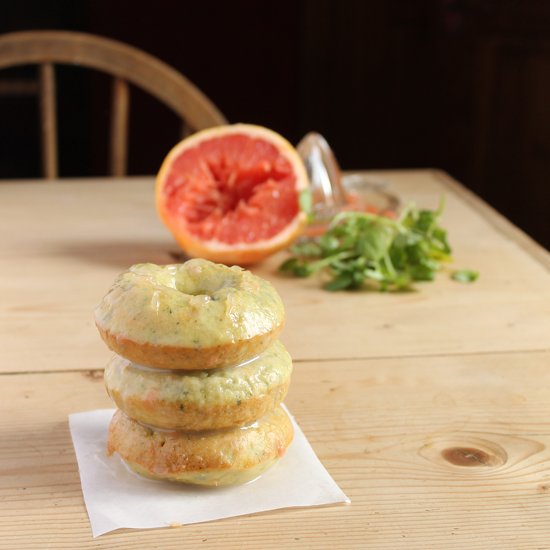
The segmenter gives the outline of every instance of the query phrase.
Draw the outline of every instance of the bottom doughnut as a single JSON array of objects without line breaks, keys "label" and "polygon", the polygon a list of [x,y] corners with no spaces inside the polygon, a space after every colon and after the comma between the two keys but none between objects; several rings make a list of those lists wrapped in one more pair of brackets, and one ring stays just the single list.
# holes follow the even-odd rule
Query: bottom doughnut
[{"label": "bottom doughnut", "polygon": [[279,407],[253,424],[240,428],[195,432],[160,430],[136,422],[119,410],[115,413],[109,427],[108,446],[109,455],[116,452],[130,468],[139,474],[150,478],[198,485],[215,486],[225,486],[245,483],[256,478],[277,462],[285,453],[293,438],[293,428],[290,420],[283,408]]}]

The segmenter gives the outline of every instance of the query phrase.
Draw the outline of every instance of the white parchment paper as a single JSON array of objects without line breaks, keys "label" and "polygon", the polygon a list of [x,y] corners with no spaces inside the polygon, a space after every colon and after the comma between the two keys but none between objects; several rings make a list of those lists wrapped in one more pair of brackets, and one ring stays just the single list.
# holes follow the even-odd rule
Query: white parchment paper
[{"label": "white parchment paper", "polygon": [[69,415],[69,424],[78,463],[83,493],[94,537],[121,528],[155,528],[179,524],[188,524],[288,507],[298,507],[350,502],[322,465],[299,427],[291,416],[295,431],[294,440],[283,458],[276,465],[257,480],[245,485],[225,488],[203,488],[145,479],[130,471],[117,455],[107,457],[106,444],[108,425],[115,409],[103,409]]}]

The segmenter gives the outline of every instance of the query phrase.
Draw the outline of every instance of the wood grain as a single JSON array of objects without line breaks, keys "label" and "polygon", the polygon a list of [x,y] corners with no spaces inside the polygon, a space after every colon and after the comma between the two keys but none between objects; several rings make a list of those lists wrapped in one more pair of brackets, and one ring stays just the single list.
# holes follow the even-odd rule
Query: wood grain
[{"label": "wood grain", "polygon": [[[462,285],[451,280],[448,271],[440,274],[435,283],[418,284],[418,292],[391,294],[373,292],[331,293],[321,290],[319,281],[287,278],[277,273],[277,267],[286,255],[281,253],[252,270],[271,280],[283,297],[287,310],[287,324],[282,338],[296,361],[378,357],[397,357],[539,350],[549,349],[550,319],[550,274],[541,258],[549,255],[539,249],[537,257],[515,234],[505,233],[489,214],[476,208],[458,192],[459,185],[448,186],[431,170],[380,172],[372,175],[387,180],[390,190],[422,207],[435,208],[442,193],[447,196],[443,225],[448,228],[454,251],[454,268],[474,268],[482,274],[473,285]],[[0,304],[0,369],[4,372],[27,372],[102,368],[110,356],[93,325],[93,309],[120,271],[137,262],[169,263],[181,260],[181,251],[158,219],[154,207],[153,178],[128,178],[117,180],[69,180],[52,183],[27,182],[1,183],[0,191],[0,277],[3,298]]]},{"label": "wood grain", "polygon": [[110,406],[99,371],[85,372],[3,375],[0,390],[0,536],[2,549],[67,548],[274,548],[479,549],[540,549],[549,547],[550,481],[550,450],[549,351],[422,358],[396,358],[297,363],[287,404],[326,467],[352,501],[352,505],[276,511],[208,523],[156,530],[114,532],[93,540],[82,498],[76,463],[67,423],[68,413]]}]

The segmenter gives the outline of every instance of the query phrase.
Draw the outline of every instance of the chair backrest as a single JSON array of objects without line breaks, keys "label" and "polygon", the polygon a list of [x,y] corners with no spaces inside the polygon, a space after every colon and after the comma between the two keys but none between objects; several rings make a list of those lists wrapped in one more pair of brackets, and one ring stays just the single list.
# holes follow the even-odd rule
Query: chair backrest
[{"label": "chair backrest", "polygon": [[162,61],[136,48],[114,40],[82,33],[63,31],[26,31],[0,35],[0,69],[27,64],[38,64],[42,142],[42,160],[44,176],[51,179],[58,177],[56,106],[55,98],[56,90],[54,64],[71,64],[95,69],[113,75],[113,86],[110,146],[110,171],[113,176],[120,176],[126,173],[129,106],[129,91],[128,82],[134,84],[157,98],[173,110],[185,123],[183,134],[192,130],[198,130],[227,123],[225,117],[202,92],[180,73]]}]

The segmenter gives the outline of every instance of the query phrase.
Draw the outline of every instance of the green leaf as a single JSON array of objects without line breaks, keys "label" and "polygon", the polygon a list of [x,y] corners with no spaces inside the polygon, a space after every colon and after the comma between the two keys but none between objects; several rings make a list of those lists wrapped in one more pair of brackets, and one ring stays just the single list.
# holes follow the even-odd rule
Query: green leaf
[{"label": "green leaf", "polygon": [[334,291],[342,290],[348,288],[354,285],[354,278],[352,274],[348,273],[342,273],[335,278],[331,281],[324,285],[325,290]]},{"label": "green leaf", "polygon": [[290,273],[298,277],[302,277],[304,278],[310,276],[313,272],[312,267],[302,260],[295,258],[290,258],[284,262],[279,268],[280,271]]},{"label": "green leaf", "polygon": [[435,212],[426,210],[419,211],[419,213],[414,225],[415,229],[425,234],[430,233],[434,226],[437,221],[437,216]]},{"label": "green leaf", "polygon": [[282,272],[287,272],[291,273],[294,272],[296,266],[298,265],[299,261],[297,258],[289,258],[280,265],[278,269]]},{"label": "green leaf", "polygon": [[451,254],[452,251],[447,239],[447,231],[437,226],[432,233],[432,244],[441,250],[445,254]]},{"label": "green leaf", "polygon": [[402,273],[395,278],[393,282],[394,285],[396,290],[402,290],[409,289],[411,286],[411,282],[412,280],[409,274],[403,273]]},{"label": "green leaf", "polygon": [[375,261],[379,260],[387,254],[394,237],[394,233],[389,227],[379,224],[371,223],[359,235],[356,248],[358,253],[367,258]]},{"label": "green leaf", "polygon": [[319,245],[321,248],[324,255],[338,251],[340,247],[340,240],[334,235],[328,232],[319,238]]},{"label": "green leaf", "polygon": [[410,270],[410,274],[413,280],[418,281],[431,281],[435,279],[436,270],[433,266],[423,263],[412,267]]},{"label": "green leaf", "polygon": [[291,253],[297,256],[304,257],[317,257],[322,255],[322,249],[318,242],[311,240],[295,243],[290,249]]},{"label": "green leaf", "polygon": [[[377,288],[382,291],[410,290],[412,281],[433,281],[442,264],[451,260],[451,251],[446,230],[438,225],[445,204],[443,197],[436,211],[419,210],[413,204],[406,206],[398,220],[361,212],[343,212],[334,217],[324,235],[318,238],[298,242],[290,249],[294,257],[282,264],[280,269],[300,277],[306,277],[318,272],[324,272],[330,279],[324,287],[328,290],[334,291],[364,286]],[[469,274],[453,275],[456,280],[468,281],[477,279],[477,273],[465,270]]]},{"label": "green leaf", "polygon": [[457,270],[452,272],[451,277],[452,279],[458,282],[465,283],[469,283],[473,282],[477,280],[479,276],[479,272],[473,270],[467,269]]}]

